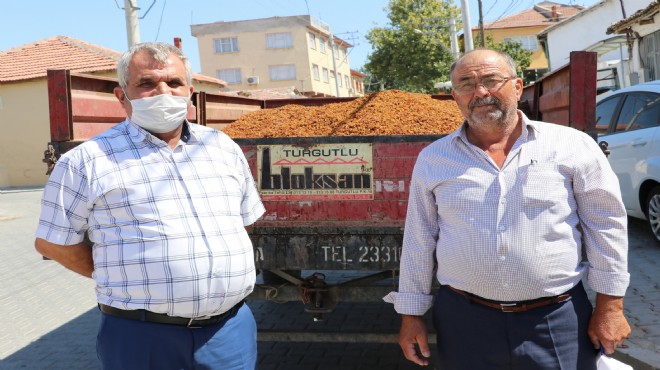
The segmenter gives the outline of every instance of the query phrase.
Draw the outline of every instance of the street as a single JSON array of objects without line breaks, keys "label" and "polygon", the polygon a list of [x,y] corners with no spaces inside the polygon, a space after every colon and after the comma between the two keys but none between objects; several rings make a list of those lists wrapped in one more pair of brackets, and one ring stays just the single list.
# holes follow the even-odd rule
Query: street
[{"label": "street", "polygon": [[[34,233],[38,217],[41,189],[21,189],[0,192],[0,254],[2,258],[0,277],[3,283],[0,298],[0,369],[99,369],[95,349],[95,336],[100,314],[96,306],[92,281],[66,270],[55,262],[43,260],[33,249]],[[252,300],[249,304],[253,311],[261,334],[265,336],[271,331],[299,333],[316,332],[322,341],[300,342],[265,340],[259,342],[259,370],[307,370],[354,369],[403,370],[420,368],[404,359],[397,344],[393,343],[400,322],[391,305],[379,302],[367,303],[340,303],[336,311],[325,316],[325,321],[313,322],[311,314],[305,313],[301,302],[279,303]],[[648,232],[643,221],[630,219],[630,248],[629,259],[632,278],[625,301],[627,315],[634,331],[627,342],[628,348],[621,349],[615,356],[632,365],[636,370],[657,369],[660,362],[660,316],[657,311],[660,306],[660,247]],[[350,339],[351,335],[375,333],[372,343],[358,343]],[[341,333],[341,341],[333,341],[331,332]]]}]

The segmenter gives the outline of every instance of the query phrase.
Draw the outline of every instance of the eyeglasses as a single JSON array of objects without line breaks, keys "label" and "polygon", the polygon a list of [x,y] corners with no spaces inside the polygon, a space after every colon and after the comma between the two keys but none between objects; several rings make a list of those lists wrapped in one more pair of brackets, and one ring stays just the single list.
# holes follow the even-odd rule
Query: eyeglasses
[{"label": "eyeglasses", "polygon": [[488,77],[483,79],[477,84],[474,80],[470,81],[464,81],[459,83],[453,87],[454,92],[458,95],[462,95],[473,94],[476,90],[478,86],[482,86],[490,92],[498,90],[502,87],[504,83],[516,77]]}]

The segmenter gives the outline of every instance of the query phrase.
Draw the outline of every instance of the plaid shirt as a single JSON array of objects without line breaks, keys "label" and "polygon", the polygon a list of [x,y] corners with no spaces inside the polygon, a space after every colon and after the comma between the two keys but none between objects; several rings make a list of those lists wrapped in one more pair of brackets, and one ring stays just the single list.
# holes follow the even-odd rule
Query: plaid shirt
[{"label": "plaid shirt", "polygon": [[97,299],[101,303],[123,309],[141,309],[183,317],[198,317],[225,312],[250,293],[255,283],[255,270],[252,245],[244,226],[254,223],[265,211],[246,160],[240,147],[222,132],[186,122],[182,139],[173,150],[167,144],[131,122],[126,120],[97,137],[83,143],[60,158],[44,190],[40,219],[36,236],[63,246],[82,242],[86,231],[92,242]]},{"label": "plaid shirt", "polygon": [[[435,142],[420,153],[413,172],[400,267],[399,292],[390,293],[385,300],[394,304],[398,313],[413,315],[423,315],[432,305],[431,287],[435,259],[437,263],[436,276],[439,282],[490,299],[501,301],[520,301],[561,294],[577,284],[588,270],[589,285],[599,293],[623,296],[629,283],[627,268],[627,216],[622,202],[618,181],[601,150],[591,137],[572,128],[529,120],[519,111],[523,121],[523,132],[510,151],[502,168],[498,168],[485,152],[468,142],[464,127]],[[590,262],[581,261],[583,247]]]}]

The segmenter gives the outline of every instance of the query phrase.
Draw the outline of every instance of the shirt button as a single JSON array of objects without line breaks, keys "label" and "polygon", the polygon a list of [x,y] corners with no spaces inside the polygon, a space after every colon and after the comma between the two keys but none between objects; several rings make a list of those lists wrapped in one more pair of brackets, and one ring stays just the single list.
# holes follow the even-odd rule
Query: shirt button
[{"label": "shirt button", "polygon": [[506,204],[506,199],[502,199],[501,202],[501,204]]},{"label": "shirt button", "polygon": [[500,256],[499,259],[503,261],[507,258],[504,256]]},{"label": "shirt button", "polygon": [[500,225],[498,228],[499,231],[505,231],[506,229],[505,225]]},{"label": "shirt button", "polygon": [[509,284],[508,283],[504,283],[502,286],[505,288],[508,288],[509,286]]}]

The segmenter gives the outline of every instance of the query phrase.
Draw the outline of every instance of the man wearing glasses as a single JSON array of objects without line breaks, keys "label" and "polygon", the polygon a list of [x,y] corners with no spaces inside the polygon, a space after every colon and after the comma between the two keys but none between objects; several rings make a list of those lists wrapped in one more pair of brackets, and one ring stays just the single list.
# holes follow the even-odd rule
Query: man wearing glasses
[{"label": "man wearing glasses", "polygon": [[[385,297],[403,317],[399,340],[406,358],[420,365],[428,365],[430,353],[423,314],[432,307],[433,324],[437,334],[438,368],[471,370],[506,369],[516,370],[547,369],[595,370],[598,348],[609,354],[630,334],[630,328],[623,314],[623,297],[629,282],[627,267],[627,219],[617,179],[597,143],[589,136],[572,128],[530,120],[516,107],[524,86],[509,55],[492,50],[478,49],[462,55],[450,68],[453,96],[466,120],[459,130],[436,141],[420,153],[412,175],[400,270],[399,290]],[[598,293],[594,309],[581,282],[586,275],[591,288]],[[441,284],[435,296],[430,293],[433,277]],[[583,261],[583,250],[589,261]]]}]

